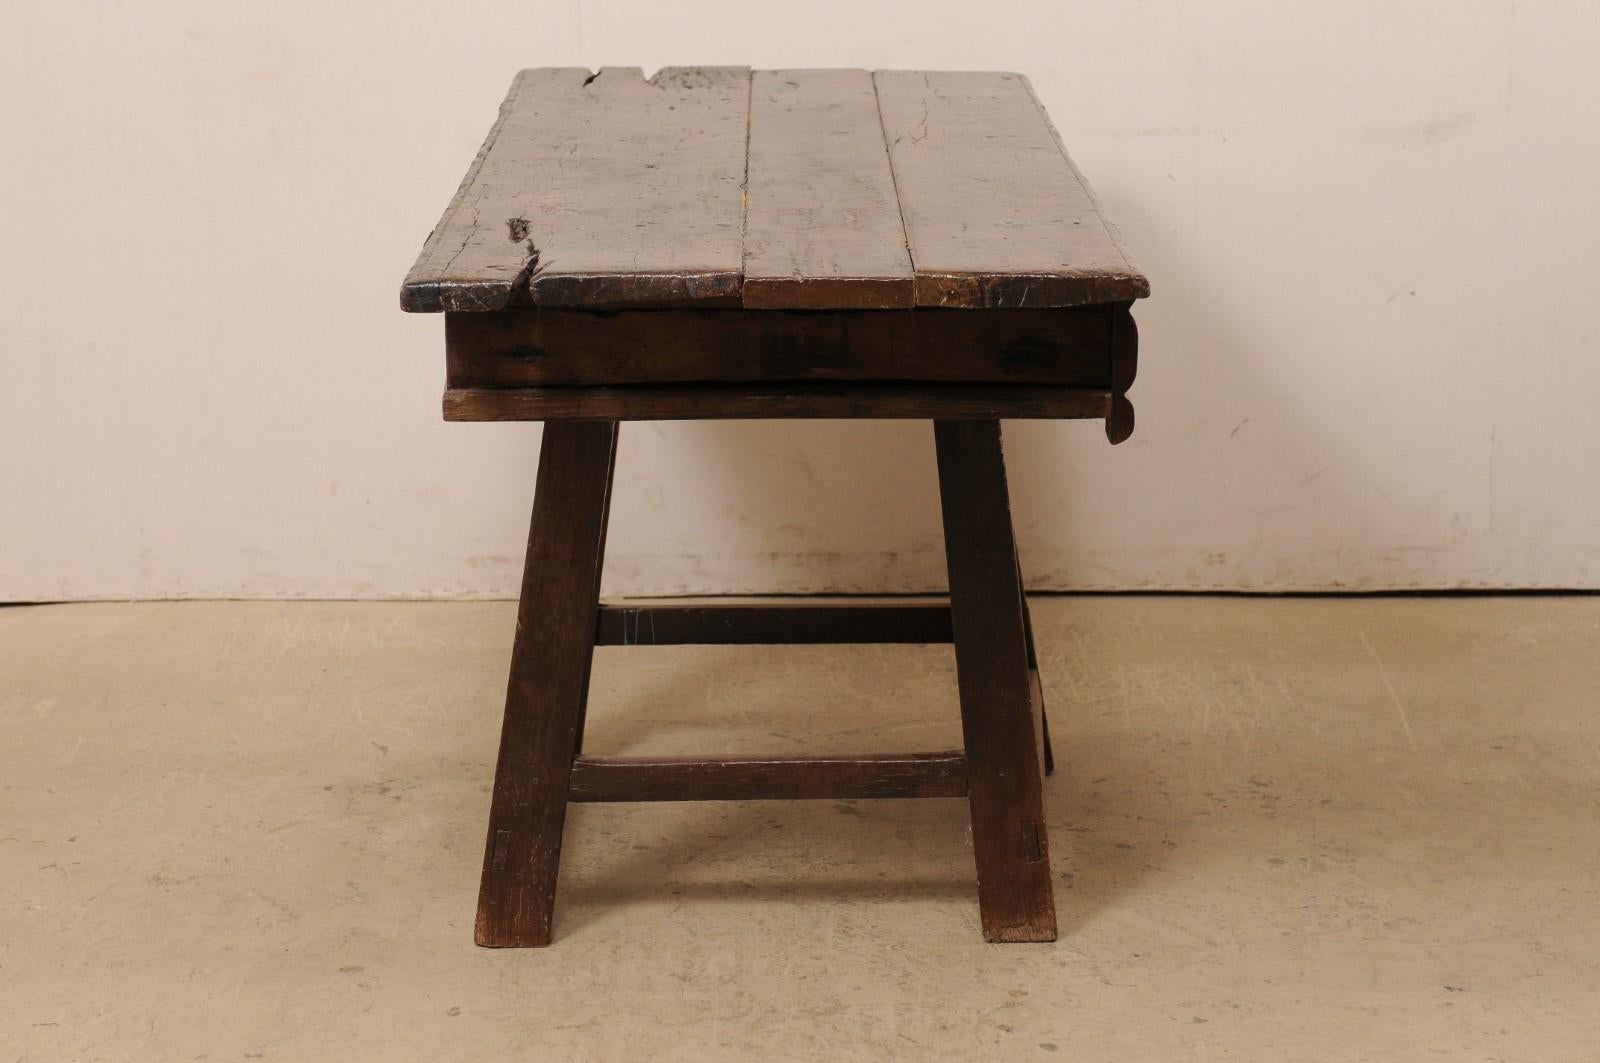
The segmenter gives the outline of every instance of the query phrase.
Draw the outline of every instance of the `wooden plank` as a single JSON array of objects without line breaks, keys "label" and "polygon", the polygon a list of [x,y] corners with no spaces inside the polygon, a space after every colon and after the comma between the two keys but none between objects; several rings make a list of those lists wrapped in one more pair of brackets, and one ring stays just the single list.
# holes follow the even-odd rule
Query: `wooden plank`
[{"label": "wooden plank", "polygon": [[1054,941],[1056,929],[1027,647],[1027,635],[998,421],[935,421],[935,434],[965,751],[969,759],[970,809],[982,923],[986,940],[998,942]]},{"label": "wooden plank", "polygon": [[940,599],[916,602],[833,600],[708,604],[600,605],[596,644],[610,646],[836,644],[938,644],[952,641],[948,600]]},{"label": "wooden plank", "polygon": [[872,75],[866,70],[760,70],[752,76],[743,304],[753,308],[888,308],[913,306],[912,271],[878,114]]},{"label": "wooden plank", "polygon": [[978,314],[956,309],[878,310],[847,312],[790,312],[766,310],[630,310],[603,312],[564,308],[539,308],[483,313],[451,313],[446,316],[447,366],[451,387],[474,387],[761,381],[840,380],[1036,383],[1110,388],[1114,313],[1110,307],[1054,309],[1007,309]]},{"label": "wooden plank", "polygon": [[945,71],[878,71],[874,78],[914,271],[917,306],[1044,307],[1133,300],[1149,294],[1148,282],[1130,260],[1083,179],[1069,159],[1025,78],[1019,74]]},{"label": "wooden plank", "polygon": [[484,946],[541,946],[549,944],[571,763],[578,748],[589,681],[601,567],[618,428],[615,422],[553,423],[544,430],[479,895],[475,939]]},{"label": "wooden plank", "polygon": [[637,68],[603,68],[595,76],[582,69],[535,68],[518,74],[483,147],[402,287],[402,308],[413,311],[498,309],[516,303],[552,305],[674,303],[737,298],[741,285],[743,198],[750,74],[744,67],[665,68],[647,82]]},{"label": "wooden plank", "polygon": [[842,799],[961,797],[967,794],[967,758],[960,750],[934,753],[836,756],[832,757],[726,757],[716,758],[578,757],[572,767],[569,800],[576,802],[633,802],[656,801]]},{"label": "wooden plank", "polygon": [[1108,390],[1029,385],[894,384],[818,385],[705,385],[560,388],[453,388],[445,390],[443,406],[446,421],[759,419],[764,418],[819,419],[872,418],[895,419],[1102,419],[1109,414],[1113,395]]}]

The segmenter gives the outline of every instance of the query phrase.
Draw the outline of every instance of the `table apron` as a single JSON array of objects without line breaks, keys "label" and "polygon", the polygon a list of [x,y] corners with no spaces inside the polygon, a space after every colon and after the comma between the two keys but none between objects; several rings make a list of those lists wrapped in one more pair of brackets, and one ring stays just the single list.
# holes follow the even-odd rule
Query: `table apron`
[{"label": "table apron", "polygon": [[1113,388],[1114,367],[1130,315],[1127,303],[1068,308],[975,310],[939,309],[863,311],[691,310],[590,310],[538,308],[445,315],[448,386],[467,388],[830,381],[851,382],[1040,384],[1089,388]]}]

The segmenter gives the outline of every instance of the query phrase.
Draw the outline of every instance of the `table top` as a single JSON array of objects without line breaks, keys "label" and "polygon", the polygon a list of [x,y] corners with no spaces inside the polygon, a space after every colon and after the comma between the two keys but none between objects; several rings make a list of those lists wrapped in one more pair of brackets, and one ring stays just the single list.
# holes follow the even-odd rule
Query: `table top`
[{"label": "table top", "polygon": [[637,68],[607,68],[593,74],[583,68],[537,68],[519,72],[481,149],[403,284],[400,303],[408,311],[492,311],[515,307],[743,307],[757,309],[1036,308],[1124,302],[1149,295],[1149,287],[1073,162],[1025,76],[1006,72],[818,70],[753,71],[742,67],[665,68],[648,81]]}]

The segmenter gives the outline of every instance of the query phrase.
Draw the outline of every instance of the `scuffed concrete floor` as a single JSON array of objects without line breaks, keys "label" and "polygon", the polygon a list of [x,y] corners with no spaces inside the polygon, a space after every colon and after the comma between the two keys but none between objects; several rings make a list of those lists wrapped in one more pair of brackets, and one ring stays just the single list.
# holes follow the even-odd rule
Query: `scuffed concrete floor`
[{"label": "scuffed concrete floor", "polygon": [[[1062,770],[1046,785],[1063,938],[1053,946],[987,946],[980,941],[964,806],[954,801],[576,807],[570,817],[554,948],[489,952],[471,945],[471,920],[513,616],[512,604],[143,604],[0,608],[0,1060],[1147,1060],[1597,1059],[1600,1031],[1600,598],[1285,599],[1036,598],[1040,652]],[[932,749],[960,743],[948,647],[601,649],[593,682],[590,752],[815,752]]]}]

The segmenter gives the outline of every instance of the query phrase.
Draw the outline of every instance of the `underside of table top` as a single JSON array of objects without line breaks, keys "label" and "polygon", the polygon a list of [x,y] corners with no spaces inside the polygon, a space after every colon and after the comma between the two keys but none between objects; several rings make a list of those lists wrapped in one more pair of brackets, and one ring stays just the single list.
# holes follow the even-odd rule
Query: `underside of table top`
[{"label": "underside of table top", "polygon": [[769,71],[717,67],[664,69],[647,81],[638,68],[539,68],[518,73],[495,125],[401,288],[406,311],[492,311],[520,307],[734,307],[801,310],[868,310],[922,307],[1038,308],[1124,302],[1147,296],[1150,289],[1072,162],[1025,76],[998,72],[821,70]]}]

